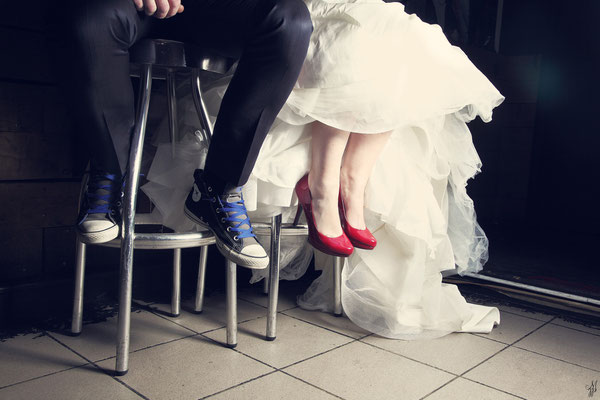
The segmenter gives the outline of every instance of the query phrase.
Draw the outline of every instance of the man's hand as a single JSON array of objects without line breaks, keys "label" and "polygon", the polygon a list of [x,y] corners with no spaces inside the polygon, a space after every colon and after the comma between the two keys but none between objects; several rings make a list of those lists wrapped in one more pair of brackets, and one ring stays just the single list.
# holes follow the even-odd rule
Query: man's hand
[{"label": "man's hand", "polygon": [[139,11],[144,10],[145,13],[150,16],[153,16],[160,19],[169,18],[175,15],[184,11],[184,7],[181,3],[181,0],[133,0],[136,7]]}]

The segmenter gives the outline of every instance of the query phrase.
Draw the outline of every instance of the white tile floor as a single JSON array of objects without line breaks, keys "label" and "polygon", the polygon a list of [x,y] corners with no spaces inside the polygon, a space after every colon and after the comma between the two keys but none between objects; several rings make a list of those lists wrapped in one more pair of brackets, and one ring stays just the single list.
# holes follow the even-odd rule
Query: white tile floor
[{"label": "white tile floor", "polygon": [[[552,399],[567,400],[600,398],[600,392],[594,392],[593,382],[600,381],[600,329],[576,324],[552,316],[505,306],[501,307],[502,324],[490,334],[453,334],[437,340],[412,342],[388,340],[371,335],[345,319],[318,312],[308,312],[295,307],[293,299],[282,294],[278,318],[278,336],[275,342],[264,341],[266,301],[257,288],[255,292],[246,290],[239,292],[239,343],[236,349],[224,348],[224,296],[214,295],[207,299],[205,314],[197,315],[184,312],[179,318],[171,318],[146,310],[133,313],[130,372],[124,377],[113,377],[115,320],[86,325],[81,336],[73,338],[56,332],[19,336],[0,343],[0,399],[54,400],[87,399],[287,399],[390,399],[465,400]],[[151,305],[158,309],[165,306]]]}]

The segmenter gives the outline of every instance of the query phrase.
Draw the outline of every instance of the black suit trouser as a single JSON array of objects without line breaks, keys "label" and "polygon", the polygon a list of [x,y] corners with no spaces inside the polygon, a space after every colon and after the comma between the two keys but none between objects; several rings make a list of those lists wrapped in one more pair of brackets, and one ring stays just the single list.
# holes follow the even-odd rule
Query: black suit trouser
[{"label": "black suit trouser", "polygon": [[74,0],[69,11],[64,13],[68,55],[65,65],[70,91],[69,96],[75,116],[77,129],[85,138],[93,170],[120,173],[126,169],[131,132],[134,125],[134,95],[129,73],[129,48],[143,37],[151,37],[187,41],[214,49],[221,54],[239,59],[239,64],[223,100],[217,119],[205,167],[209,174],[233,185],[240,186],[246,183],[266,134],[293,87],[305,58],[312,27],[309,13],[302,0],[186,0],[184,13],[165,20],[156,19],[136,10],[132,0]]}]

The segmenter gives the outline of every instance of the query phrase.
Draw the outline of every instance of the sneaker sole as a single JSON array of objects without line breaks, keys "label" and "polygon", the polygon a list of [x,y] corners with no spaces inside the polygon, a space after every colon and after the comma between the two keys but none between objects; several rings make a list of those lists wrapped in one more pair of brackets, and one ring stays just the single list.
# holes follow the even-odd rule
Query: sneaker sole
[{"label": "sneaker sole", "polygon": [[115,225],[105,230],[94,232],[83,232],[77,229],[77,234],[79,239],[82,243],[89,244],[99,244],[108,242],[113,240],[117,238],[119,234],[119,229],[118,225]]},{"label": "sneaker sole", "polygon": [[217,248],[222,255],[229,260],[240,266],[255,270],[266,269],[269,265],[269,260],[268,256],[262,257],[252,257],[243,255],[232,249],[220,240],[212,228],[206,223],[196,218],[194,214],[185,207],[184,208],[184,215],[192,221],[202,227],[211,231],[215,237],[216,244]]}]

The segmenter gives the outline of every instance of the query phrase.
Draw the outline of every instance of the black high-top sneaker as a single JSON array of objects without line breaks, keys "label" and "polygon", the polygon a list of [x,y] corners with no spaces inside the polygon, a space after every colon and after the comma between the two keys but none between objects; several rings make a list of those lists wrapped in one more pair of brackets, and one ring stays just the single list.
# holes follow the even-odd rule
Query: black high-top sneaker
[{"label": "black high-top sneaker", "polygon": [[79,239],[84,243],[91,244],[95,244],[107,242],[117,238],[119,231],[119,227],[121,220],[120,208],[121,204],[121,192],[122,186],[120,178],[113,174],[103,173],[91,173],[83,195],[76,227]]},{"label": "black high-top sneaker", "polygon": [[195,182],[193,187],[185,202],[185,215],[196,223],[211,230],[215,236],[218,250],[228,259],[241,266],[253,269],[265,269],[269,263],[268,256],[253,232],[241,192],[241,187],[223,190],[221,194],[215,192],[219,191],[211,184],[202,170],[196,170],[194,174]]}]

